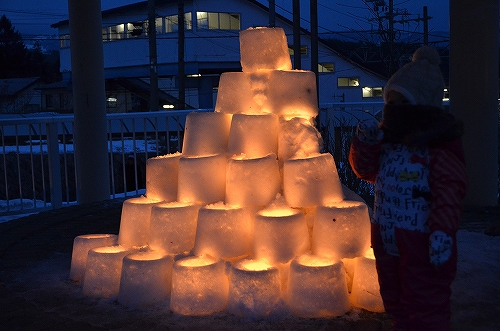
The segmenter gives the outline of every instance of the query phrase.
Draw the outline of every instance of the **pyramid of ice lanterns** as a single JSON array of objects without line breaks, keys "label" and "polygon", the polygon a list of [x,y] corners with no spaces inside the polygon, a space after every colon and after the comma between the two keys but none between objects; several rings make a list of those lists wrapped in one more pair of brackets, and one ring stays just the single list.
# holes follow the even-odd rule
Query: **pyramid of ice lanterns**
[{"label": "pyramid of ice lanterns", "polygon": [[375,311],[383,311],[373,260],[365,256],[370,247],[370,225],[367,205],[349,191],[351,201],[345,198],[332,155],[321,151],[321,138],[313,123],[318,111],[315,77],[311,71],[292,70],[285,34],[281,28],[252,28],[240,32],[242,72],[228,72],[221,75],[215,111],[211,113],[190,113],[187,117],[182,152],[148,159],[146,166],[146,195],[124,201],[118,236],[94,235],[80,236],[75,239],[70,278],[83,282],[83,292],[91,296],[116,298],[122,305],[143,306],[170,299],[170,309],[175,313],[186,315],[203,315],[225,310],[236,315],[266,316],[283,307],[302,317],[326,317],[343,315],[353,306]]}]

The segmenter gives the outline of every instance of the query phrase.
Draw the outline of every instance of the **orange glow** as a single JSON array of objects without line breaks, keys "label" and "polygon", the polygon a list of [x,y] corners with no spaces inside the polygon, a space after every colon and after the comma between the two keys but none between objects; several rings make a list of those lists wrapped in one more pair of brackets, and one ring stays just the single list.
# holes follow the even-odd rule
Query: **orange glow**
[{"label": "orange glow", "polygon": [[115,253],[120,253],[128,250],[124,247],[119,245],[113,245],[115,246],[98,247],[93,249],[95,252],[100,253],[106,253],[110,254]]},{"label": "orange glow", "polygon": [[249,260],[241,260],[241,261],[237,263],[235,267],[242,270],[253,271],[261,271],[268,270],[272,268],[273,268],[267,261],[263,260],[253,260],[247,259]]},{"label": "orange glow", "polygon": [[372,248],[370,248],[365,252],[364,257],[365,257],[369,259],[375,259],[374,253]]},{"label": "orange glow", "polygon": [[149,261],[161,259],[164,255],[157,251],[142,251],[144,252],[139,252],[128,255],[128,258],[135,261]]},{"label": "orange glow", "polygon": [[100,239],[109,238],[113,236],[114,237],[116,237],[116,235],[106,234],[89,234],[85,235],[82,235],[78,236],[79,238],[86,239]]},{"label": "orange glow", "polygon": [[177,261],[176,263],[181,266],[186,267],[199,267],[211,265],[217,262],[212,257],[208,256],[195,256],[193,257],[188,257]]},{"label": "orange glow", "polygon": [[329,266],[333,265],[336,261],[330,257],[326,257],[309,254],[304,254],[297,258],[297,262],[302,265],[306,266],[315,267],[320,267]]},{"label": "orange glow", "polygon": [[277,207],[279,208],[268,209],[260,211],[259,214],[266,217],[283,217],[295,215],[299,212],[290,208],[281,207]]}]

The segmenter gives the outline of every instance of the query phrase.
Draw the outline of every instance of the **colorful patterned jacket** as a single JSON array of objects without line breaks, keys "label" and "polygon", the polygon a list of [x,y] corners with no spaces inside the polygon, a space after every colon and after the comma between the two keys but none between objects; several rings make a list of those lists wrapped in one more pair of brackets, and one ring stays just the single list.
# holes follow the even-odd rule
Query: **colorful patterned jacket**
[{"label": "colorful patterned jacket", "polygon": [[[433,138],[424,144],[407,143],[408,134],[412,129],[403,125],[399,119],[395,123],[391,122],[391,112],[384,108],[384,115],[388,119],[380,125],[385,134],[390,136],[378,144],[372,145],[362,142],[358,137],[354,137],[351,146],[349,161],[354,172],[360,178],[375,184],[375,196],[374,215],[372,222],[381,224],[385,226],[392,226],[424,232],[432,232],[436,230],[440,230],[451,235],[457,231],[462,212],[462,201],[465,195],[467,182],[463,149],[460,138],[451,140],[442,138]],[[391,134],[390,127],[395,125],[400,127],[404,139],[397,135]],[[406,118],[404,123],[414,123],[416,120]],[[410,113],[415,114],[414,105]],[[431,132],[436,130],[433,123]]]}]

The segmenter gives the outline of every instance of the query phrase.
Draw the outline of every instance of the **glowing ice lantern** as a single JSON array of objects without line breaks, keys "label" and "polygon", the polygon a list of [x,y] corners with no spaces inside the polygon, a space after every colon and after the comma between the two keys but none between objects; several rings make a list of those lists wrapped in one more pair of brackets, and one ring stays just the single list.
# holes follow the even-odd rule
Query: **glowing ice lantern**
[{"label": "glowing ice lantern", "polygon": [[180,157],[179,167],[178,201],[184,202],[201,203],[212,203],[224,201],[225,196],[226,166],[227,159],[224,153],[215,155],[199,157]]},{"label": "glowing ice lantern", "polygon": [[118,244],[126,247],[143,246],[147,245],[150,231],[150,219],[152,206],[159,203],[159,201],[149,199],[143,196],[135,198],[126,199],[123,204],[118,239]]},{"label": "glowing ice lantern", "polygon": [[75,237],[73,244],[72,257],[71,262],[70,275],[70,279],[74,281],[82,281],[84,277],[87,260],[88,253],[90,249],[98,247],[111,246],[116,245],[118,236],[113,234],[88,234],[86,235],[82,235]]},{"label": "glowing ice lantern", "polygon": [[296,315],[308,318],[341,316],[351,309],[344,269],[342,262],[328,258],[305,254],[293,260],[290,265],[289,281],[287,291],[287,302],[290,308]]},{"label": "glowing ice lantern", "polygon": [[308,119],[318,116],[318,109],[316,83],[316,77],[313,71],[297,70],[273,70],[270,75],[269,80],[269,86],[273,86],[269,90],[268,97],[270,101],[270,106],[275,114],[289,118],[294,117],[300,117]]},{"label": "glowing ice lantern", "polygon": [[253,251],[256,259],[260,260],[263,259],[272,264],[277,263],[286,263],[309,250],[310,246],[308,230],[304,214],[302,211],[286,207],[278,208],[261,209],[255,216],[254,230]]},{"label": "glowing ice lantern", "polygon": [[278,146],[278,159],[283,162],[292,158],[303,158],[320,153],[320,149],[321,135],[314,125],[310,120],[298,117],[294,117],[289,119],[280,116],[279,121]]},{"label": "glowing ice lantern", "polygon": [[231,313],[240,316],[245,316],[249,315],[256,316],[266,316],[277,309],[281,296],[279,270],[264,261],[245,259],[239,261],[231,266],[228,301],[228,306],[227,310]]},{"label": "glowing ice lantern", "polygon": [[263,157],[271,153],[278,154],[278,129],[279,125],[278,116],[271,114],[254,115],[240,114],[235,114],[232,118],[232,122],[230,130],[228,145],[228,152],[230,155],[235,154],[244,154],[248,158],[258,158]]},{"label": "glowing ice lantern", "polygon": [[261,28],[251,28],[240,31],[239,40],[240,38],[240,60],[243,72],[252,72],[261,69],[267,69],[288,70],[292,69],[290,55],[288,49],[288,45],[285,33],[282,28]]},{"label": "glowing ice lantern", "polygon": [[181,153],[176,153],[150,158],[146,161],[146,191],[145,195],[150,199],[162,201],[175,201],[177,198],[177,190],[178,176],[179,158],[181,157]]},{"label": "glowing ice lantern", "polygon": [[355,258],[354,275],[352,284],[351,299],[352,305],[361,308],[374,312],[383,312],[384,308],[382,299],[380,295],[380,290],[373,251],[371,248],[366,252],[365,256]]},{"label": "glowing ice lantern", "polygon": [[332,203],[326,206],[318,206],[316,210],[316,215],[314,223],[312,240],[313,246],[313,252],[318,255],[332,256],[337,259],[348,258],[352,258],[363,255],[370,246],[370,219],[367,205],[364,202],[343,200],[345,201]]},{"label": "glowing ice lantern", "polygon": [[173,259],[172,255],[165,255],[157,251],[143,251],[126,255],[123,259],[118,298],[118,302],[125,305],[133,307],[139,307],[152,305],[158,303],[167,298],[170,293]]},{"label": "glowing ice lantern", "polygon": [[119,291],[123,257],[132,252],[123,246],[117,245],[111,246],[94,248],[89,251],[83,285],[83,294],[88,296],[109,298],[118,296]]},{"label": "glowing ice lantern", "polygon": [[260,70],[252,73],[238,72],[226,72],[221,74],[219,82],[217,99],[214,111],[229,114],[267,114],[272,113],[268,99],[269,87],[269,76],[272,70]]},{"label": "glowing ice lantern", "polygon": [[228,260],[249,255],[251,252],[252,245],[253,225],[252,220],[247,210],[235,205],[226,205],[222,203],[208,205],[199,209],[194,250],[194,255],[202,255],[206,254],[218,258]]},{"label": "glowing ice lantern", "polygon": [[179,202],[165,202],[153,206],[151,213],[149,247],[153,250],[157,250],[164,253],[177,254],[186,252],[191,250],[194,246],[199,205],[195,204]]},{"label": "glowing ice lantern", "polygon": [[182,152],[183,156],[207,156],[226,152],[232,115],[228,114],[212,112],[192,112],[187,115],[186,120]]},{"label": "glowing ice lantern", "polygon": [[175,313],[186,315],[207,315],[225,310],[227,305],[229,281],[225,271],[225,263],[221,260],[217,260],[207,256],[195,256],[184,258],[176,261],[173,266],[172,273],[172,283],[170,305],[170,309]]},{"label": "glowing ice lantern", "polygon": [[226,203],[242,206],[266,206],[273,201],[280,189],[281,184],[279,167],[277,158],[275,154],[270,154],[264,157],[249,159],[238,156],[234,156],[228,160],[226,171],[226,193],[225,198]]},{"label": "glowing ice lantern", "polygon": [[340,201],[344,198],[341,185],[332,155],[328,153],[319,153],[306,158],[290,159],[285,161],[283,173],[284,195],[287,202],[291,207],[308,207],[318,205],[322,205],[328,202]]}]

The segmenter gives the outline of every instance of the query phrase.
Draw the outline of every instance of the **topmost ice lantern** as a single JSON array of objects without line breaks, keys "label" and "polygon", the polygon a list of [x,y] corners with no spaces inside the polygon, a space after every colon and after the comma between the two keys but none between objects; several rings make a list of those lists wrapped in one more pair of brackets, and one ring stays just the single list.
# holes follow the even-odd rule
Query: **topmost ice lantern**
[{"label": "topmost ice lantern", "polygon": [[[315,73],[302,70],[292,70],[285,32],[280,28],[251,28],[240,32],[242,72],[229,72],[221,74],[215,111],[208,113],[191,113],[187,115],[183,152],[152,158],[146,163],[146,193],[137,204],[137,197],[126,201],[117,242],[134,255],[134,266],[144,268],[143,276],[153,273],[168,273],[165,277],[145,278],[142,284],[162,288],[173,312],[186,315],[203,315],[226,309],[229,301],[230,311],[238,314],[269,315],[286,305],[295,314],[311,317],[340,316],[361,300],[349,301],[349,289],[356,271],[349,262],[365,252],[370,246],[368,207],[356,195],[356,201],[346,201],[332,154],[321,152],[321,137],[314,124],[318,112]],[[155,251],[172,258],[138,260],[147,255],[138,252]],[[134,293],[118,293],[120,298],[128,298],[125,304],[133,304]],[[86,273],[95,275],[96,262],[82,267]],[[124,292],[139,287],[115,286]],[[115,278],[115,284],[120,282],[120,273],[106,276]],[[130,272],[122,272],[121,281],[126,281]],[[99,281],[84,276],[83,283]],[[102,296],[111,296],[110,291],[102,290]],[[140,305],[149,303],[142,295]],[[364,277],[354,277],[357,282],[362,282]],[[141,272],[134,272],[134,277],[140,277]],[[91,294],[100,296],[98,289]],[[156,295],[151,304],[159,301]],[[100,287],[86,284],[90,288]]]}]

